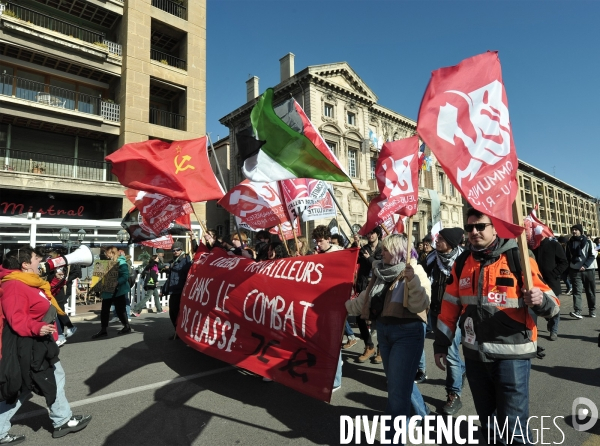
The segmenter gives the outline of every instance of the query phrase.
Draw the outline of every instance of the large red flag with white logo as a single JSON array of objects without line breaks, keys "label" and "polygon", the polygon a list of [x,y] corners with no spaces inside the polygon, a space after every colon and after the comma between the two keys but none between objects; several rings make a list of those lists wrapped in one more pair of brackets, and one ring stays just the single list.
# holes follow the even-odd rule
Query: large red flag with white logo
[{"label": "large red flag with white logo", "polygon": [[531,249],[536,249],[540,244],[544,237],[554,237],[554,234],[552,230],[538,219],[536,215],[536,211],[539,205],[536,206],[526,218],[525,216],[524,222],[526,234],[528,245]]},{"label": "large red flag with white logo", "polygon": [[236,216],[250,228],[260,229],[269,228],[288,221],[288,218],[281,199],[277,184],[277,182],[263,183],[257,183],[245,180],[230,190],[218,203],[229,212]]},{"label": "large red flag with white logo", "polygon": [[169,227],[172,222],[177,219],[193,212],[193,210],[190,203],[183,200],[175,199],[161,194],[131,189],[126,189],[124,193],[140,212],[146,224],[154,233],[158,234]]},{"label": "large red flag with white logo", "polygon": [[124,186],[139,190],[157,193],[190,202],[198,202],[222,198],[225,193],[215,176],[209,163],[207,151],[207,138],[204,137],[192,140],[176,141],[171,143],[155,140],[126,144],[105,159],[112,163],[112,173],[118,177],[120,183]]},{"label": "large red flag with white logo", "polygon": [[518,163],[509,116],[507,97],[502,78],[501,67],[497,52],[488,52],[465,60],[455,66],[442,68],[433,72],[427,89],[423,97],[419,113],[417,131],[430,148],[453,184],[474,208],[490,216],[498,235],[503,238],[514,238],[522,232],[523,228],[513,224],[512,205],[518,190],[516,175]]},{"label": "large red flag with white logo", "polygon": [[418,159],[419,143],[419,136],[404,139],[385,143],[382,148],[377,161],[375,172],[380,195],[370,202],[367,215],[367,221],[358,233],[364,235],[396,213],[406,216],[410,216],[416,213],[418,205],[418,171],[419,163]]}]

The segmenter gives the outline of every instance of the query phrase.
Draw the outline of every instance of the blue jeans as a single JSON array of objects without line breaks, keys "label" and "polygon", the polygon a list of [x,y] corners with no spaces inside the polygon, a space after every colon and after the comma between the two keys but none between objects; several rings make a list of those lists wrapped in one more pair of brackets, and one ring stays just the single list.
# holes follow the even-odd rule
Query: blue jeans
[{"label": "blue jeans", "polygon": [[[529,414],[529,382],[531,363],[530,359],[514,360],[499,360],[490,363],[486,363],[466,358],[466,373],[472,393],[475,408],[482,426],[486,426],[489,431],[490,444],[494,444],[494,411],[496,419],[496,423],[502,430],[506,421],[508,426],[509,440],[515,430],[514,443],[519,444],[530,444],[528,439],[534,439],[530,432],[521,432],[525,437],[525,443],[521,437],[516,435],[520,433],[517,417],[523,430],[525,430]],[[496,444],[503,444],[498,433],[496,439]],[[484,435],[487,439],[488,433],[484,429]],[[488,416],[490,421],[493,424],[488,424]],[[503,438],[506,440],[506,430]]]},{"label": "blue jeans", "polygon": [[560,313],[557,313],[557,315],[551,318],[547,319],[547,330],[551,333],[558,333],[558,327],[560,319]]},{"label": "blue jeans", "polygon": [[[418,370],[421,370],[424,374],[426,371],[426,357],[424,349],[424,347],[419,361],[418,368]],[[425,336],[426,336],[428,328],[428,327],[429,326],[424,324],[424,328]],[[428,321],[430,320],[428,315]],[[416,370],[415,373],[417,372]]]},{"label": "blue jeans", "polygon": [[342,376],[342,366],[343,364],[341,350],[340,352],[337,370],[336,369],[336,374],[334,380],[333,387],[335,388],[341,386]]},{"label": "blue jeans", "polygon": [[[457,326],[453,342],[449,347],[447,356],[446,379],[446,384],[445,389],[448,394],[454,393],[461,397],[461,393],[463,384],[463,375],[466,371],[465,364],[460,355],[460,349],[462,334],[457,322]],[[436,328],[437,326],[438,314],[430,311],[432,322]]]},{"label": "blue jeans", "polygon": [[345,335],[352,339],[356,338],[355,337],[354,333],[348,321],[346,319],[345,328]]},{"label": "blue jeans", "polygon": [[[55,428],[63,425],[72,417],[72,413],[64,392],[65,378],[65,373],[60,362],[53,365],[57,389],[56,401],[49,407],[50,412],[49,415],[53,425]],[[5,401],[0,402],[0,439],[5,437],[8,433],[11,427],[10,421],[22,404],[29,396],[31,392],[22,392],[15,404],[9,404]]]},{"label": "blue jeans", "polygon": [[394,417],[404,415],[408,419],[411,415],[411,406],[415,405],[413,412],[420,415],[426,414],[427,410],[417,386],[413,383],[420,355],[424,346],[424,324],[421,320],[404,324],[387,324],[377,321],[377,331],[380,351],[386,376],[388,380],[388,398],[385,414]]}]

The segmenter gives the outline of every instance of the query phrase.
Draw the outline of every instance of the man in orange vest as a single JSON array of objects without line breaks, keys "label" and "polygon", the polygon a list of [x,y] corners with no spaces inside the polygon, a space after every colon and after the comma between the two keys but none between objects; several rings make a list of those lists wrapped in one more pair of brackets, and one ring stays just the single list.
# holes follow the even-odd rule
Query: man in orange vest
[{"label": "man in orange vest", "polygon": [[474,404],[482,426],[487,426],[489,438],[496,435],[495,424],[501,431],[508,425],[502,436],[509,435],[507,443],[530,443],[532,439],[530,432],[525,429],[529,415],[529,379],[532,359],[537,355],[537,330],[535,317],[554,317],[559,311],[559,302],[552,289],[540,279],[541,275],[534,259],[530,258],[533,287],[524,291],[516,240],[499,238],[490,217],[474,209],[469,209],[465,228],[470,244],[469,250],[454,263],[442,302],[441,312],[438,318],[434,348],[436,366],[445,371],[447,351],[453,340],[457,322],[461,330],[467,377],[473,396]]}]

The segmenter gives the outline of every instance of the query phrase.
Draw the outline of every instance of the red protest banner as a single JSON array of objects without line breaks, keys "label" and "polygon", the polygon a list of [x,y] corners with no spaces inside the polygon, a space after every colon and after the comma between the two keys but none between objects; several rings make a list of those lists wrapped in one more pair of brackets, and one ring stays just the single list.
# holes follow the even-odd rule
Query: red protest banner
[{"label": "red protest banner", "polygon": [[357,249],[344,250],[325,255],[316,255],[258,262],[241,257],[228,255],[220,247],[208,252],[201,247],[195,257],[182,295],[181,308],[177,325],[177,334],[184,342],[203,353],[271,379],[319,400],[329,401],[340,352],[340,344],[346,313],[344,303],[351,295],[354,268],[358,253]]}]

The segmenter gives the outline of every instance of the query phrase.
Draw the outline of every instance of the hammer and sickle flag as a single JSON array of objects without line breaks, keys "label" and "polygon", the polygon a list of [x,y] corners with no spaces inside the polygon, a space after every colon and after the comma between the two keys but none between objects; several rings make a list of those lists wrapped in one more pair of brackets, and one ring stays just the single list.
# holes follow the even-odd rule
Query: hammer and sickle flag
[{"label": "hammer and sickle flag", "polygon": [[112,163],[112,172],[123,186],[152,193],[156,193],[189,202],[199,202],[222,198],[225,193],[213,172],[208,158],[206,137],[191,140],[177,141],[170,143],[159,140],[150,140],[142,142],[127,144],[105,158]]}]

